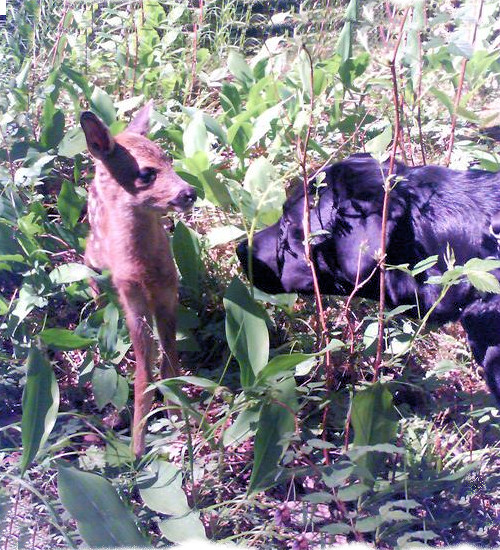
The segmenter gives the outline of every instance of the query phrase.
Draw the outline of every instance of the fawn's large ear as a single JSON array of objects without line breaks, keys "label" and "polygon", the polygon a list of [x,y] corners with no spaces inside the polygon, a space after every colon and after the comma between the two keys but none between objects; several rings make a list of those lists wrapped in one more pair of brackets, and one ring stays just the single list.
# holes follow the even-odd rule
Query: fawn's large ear
[{"label": "fawn's large ear", "polygon": [[89,151],[94,157],[102,160],[111,154],[114,148],[115,142],[107,127],[96,115],[89,111],[85,111],[81,113],[80,119],[80,123],[85,134],[87,144]]},{"label": "fawn's large ear", "polygon": [[149,131],[150,119],[153,108],[153,100],[149,100],[147,104],[139,110],[133,119],[127,127],[127,131],[142,135],[146,135]]}]

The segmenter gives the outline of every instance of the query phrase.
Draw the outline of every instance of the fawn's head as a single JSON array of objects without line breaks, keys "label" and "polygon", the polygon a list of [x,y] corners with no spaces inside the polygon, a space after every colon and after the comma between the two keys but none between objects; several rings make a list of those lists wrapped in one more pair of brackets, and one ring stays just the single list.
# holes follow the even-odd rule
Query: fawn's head
[{"label": "fawn's head", "polygon": [[182,211],[190,208],[196,199],[196,191],[176,174],[168,157],[159,147],[145,136],[149,129],[149,122],[152,109],[152,101],[142,108],[124,131],[114,138],[105,124],[92,112],[86,111],[81,114],[80,122],[84,131],[89,151],[96,161],[96,183],[105,201],[134,208],[154,210],[161,212],[172,210]]}]

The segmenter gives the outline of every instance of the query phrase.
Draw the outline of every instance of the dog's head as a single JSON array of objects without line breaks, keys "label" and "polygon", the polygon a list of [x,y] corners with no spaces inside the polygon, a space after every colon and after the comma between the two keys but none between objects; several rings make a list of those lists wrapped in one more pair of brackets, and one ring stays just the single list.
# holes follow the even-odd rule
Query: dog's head
[{"label": "dog's head", "polygon": [[[254,235],[250,253],[249,241],[245,240],[237,248],[237,255],[245,271],[256,287],[270,294],[297,292],[307,294],[313,293],[313,282],[311,270],[306,261],[305,256],[303,219],[304,201],[304,193],[299,189],[284,203],[282,216],[278,222],[258,232]],[[320,264],[321,273],[328,269],[321,261],[318,255],[320,244],[327,242],[334,212],[331,189],[325,189],[319,196],[313,191],[308,196],[311,212],[311,231],[314,235],[311,242],[315,262]]]}]

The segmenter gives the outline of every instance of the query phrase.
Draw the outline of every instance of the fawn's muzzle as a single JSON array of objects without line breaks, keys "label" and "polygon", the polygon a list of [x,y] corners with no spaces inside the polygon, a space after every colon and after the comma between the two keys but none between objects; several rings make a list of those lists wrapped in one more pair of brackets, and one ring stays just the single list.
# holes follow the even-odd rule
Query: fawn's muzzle
[{"label": "fawn's muzzle", "polygon": [[170,203],[176,210],[183,211],[189,210],[193,205],[196,200],[197,196],[196,190],[192,186],[182,190],[178,194]]}]

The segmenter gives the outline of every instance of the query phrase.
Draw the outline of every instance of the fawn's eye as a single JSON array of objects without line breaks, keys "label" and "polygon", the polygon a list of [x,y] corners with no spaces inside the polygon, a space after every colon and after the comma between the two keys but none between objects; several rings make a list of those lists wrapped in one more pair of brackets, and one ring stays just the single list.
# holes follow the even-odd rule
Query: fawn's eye
[{"label": "fawn's eye", "polygon": [[149,167],[145,168],[143,168],[139,170],[138,174],[138,178],[142,183],[147,185],[150,184],[154,183],[156,179],[157,173],[156,169]]}]

